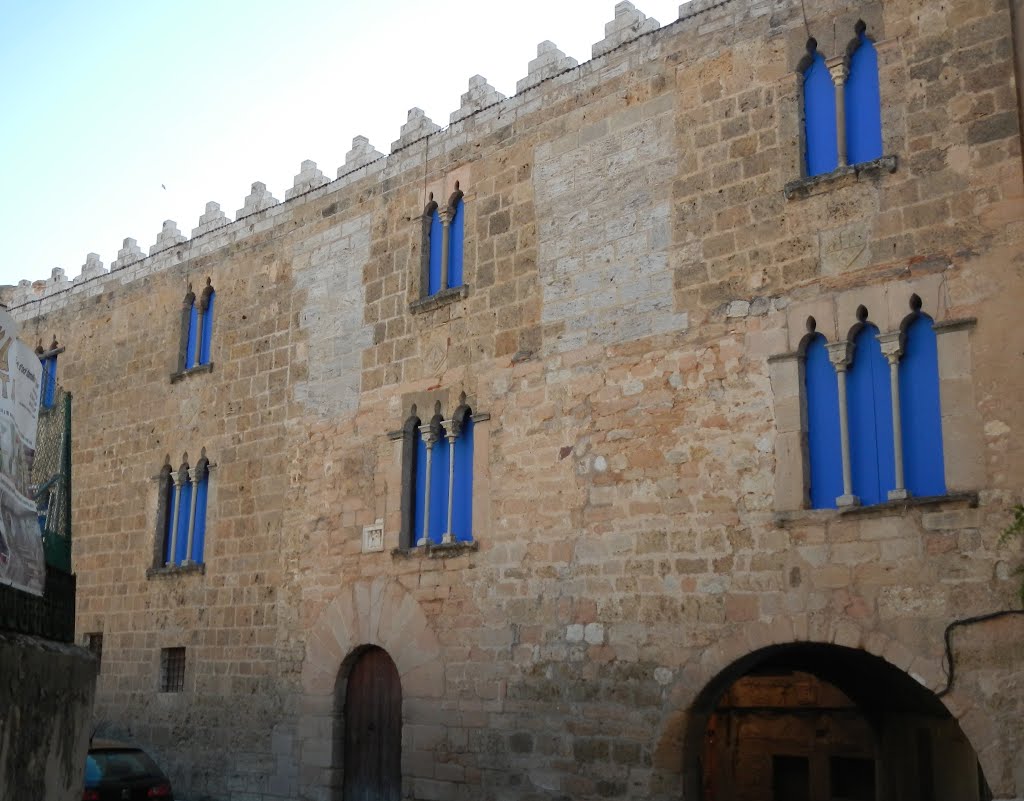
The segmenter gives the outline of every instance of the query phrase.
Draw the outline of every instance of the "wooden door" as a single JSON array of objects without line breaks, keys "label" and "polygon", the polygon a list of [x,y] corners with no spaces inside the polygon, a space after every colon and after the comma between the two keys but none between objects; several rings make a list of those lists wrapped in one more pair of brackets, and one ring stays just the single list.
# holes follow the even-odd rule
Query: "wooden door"
[{"label": "wooden door", "polygon": [[399,801],[401,790],[401,695],[400,679],[396,666],[385,650],[373,647],[359,656],[348,677],[344,708],[344,730],[343,801]]}]

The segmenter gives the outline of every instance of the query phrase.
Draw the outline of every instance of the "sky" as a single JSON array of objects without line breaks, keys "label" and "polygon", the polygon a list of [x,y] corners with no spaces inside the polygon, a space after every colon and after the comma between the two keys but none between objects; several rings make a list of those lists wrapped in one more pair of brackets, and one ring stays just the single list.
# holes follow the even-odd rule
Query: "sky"
[{"label": "sky", "polygon": [[[347,0],[193,0],[159,3],[148,0],[0,0],[0,229],[8,254],[0,263],[0,285],[47,278],[56,266],[73,279],[93,251],[108,269],[125,237],[133,237],[147,254],[167,218],[188,238],[207,202],[216,200],[232,220],[254,181],[261,181],[282,202],[303,160],[310,159],[332,180],[357,134],[366,136],[379,152],[388,153],[411,107],[420,107],[436,123],[445,127],[473,75],[481,74],[500,92],[511,97],[540,41],[549,40],[582,64],[614,15],[614,0],[477,0],[459,5],[415,0],[385,0],[357,3]],[[678,19],[679,0],[634,0],[638,9],[664,26]]]}]

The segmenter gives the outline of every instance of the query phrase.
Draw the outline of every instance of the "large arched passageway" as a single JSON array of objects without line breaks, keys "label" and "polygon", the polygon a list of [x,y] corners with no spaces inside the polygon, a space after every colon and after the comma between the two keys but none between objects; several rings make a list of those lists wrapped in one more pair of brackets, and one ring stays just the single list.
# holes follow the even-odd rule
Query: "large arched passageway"
[{"label": "large arched passageway", "polygon": [[975,752],[955,720],[935,694],[886,661],[863,650],[829,644],[804,642],[770,646],[740,658],[713,678],[698,695],[688,717],[684,746],[684,798],[706,801],[986,801],[991,798]]}]

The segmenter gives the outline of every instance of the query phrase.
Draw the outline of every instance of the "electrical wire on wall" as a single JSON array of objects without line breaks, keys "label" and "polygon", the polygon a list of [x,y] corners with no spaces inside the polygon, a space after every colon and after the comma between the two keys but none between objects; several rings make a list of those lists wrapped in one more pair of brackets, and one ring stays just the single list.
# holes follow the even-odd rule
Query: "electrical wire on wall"
[{"label": "electrical wire on wall", "polygon": [[945,661],[947,681],[946,687],[936,693],[937,697],[941,698],[948,694],[952,689],[955,677],[955,666],[951,640],[952,633],[954,629],[1008,616],[1024,615],[1024,608],[1015,610],[1001,610],[985,614],[953,621],[946,628],[944,633],[945,655]]}]

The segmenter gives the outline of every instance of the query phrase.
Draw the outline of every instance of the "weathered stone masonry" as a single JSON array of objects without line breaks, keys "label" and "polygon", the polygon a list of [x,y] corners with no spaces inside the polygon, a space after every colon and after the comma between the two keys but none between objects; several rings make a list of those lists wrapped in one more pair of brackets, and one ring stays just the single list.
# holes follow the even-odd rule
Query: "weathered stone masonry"
[{"label": "weathered stone masonry", "polygon": [[[809,3],[807,24],[823,53],[840,55],[861,18],[878,50],[884,160],[802,181],[800,63],[809,33],[796,0],[694,0],[663,28],[622,2],[594,58],[581,66],[545,42],[517,95],[504,100],[478,75],[444,131],[414,109],[387,158],[358,136],[335,182],[307,162],[282,203],[257,183],[233,222],[211,203],[188,241],[168,222],[148,257],[129,239],[109,273],[91,256],[82,278],[17,287],[9,300],[28,337],[61,341],[60,381],[75,395],[74,514],[79,631],[104,633],[97,716],[153,749],[185,799],[330,799],[344,777],[338,711],[347,672],[363,645],[385,648],[402,677],[402,797],[423,799],[696,798],[694,737],[708,684],[760,648],[808,641],[863,649],[934,692],[944,687],[942,632],[951,621],[1013,606],[1015,549],[996,544],[1021,487],[1020,275],[1024,258],[1024,190],[1010,5],[1004,0]],[[937,325],[947,496],[843,511],[806,509],[805,425],[799,355],[809,316],[831,343],[845,338],[863,305],[882,333],[896,331],[915,294]],[[475,425],[472,547],[400,550],[403,440],[390,437],[417,407],[455,409],[460,393],[491,416]],[[942,700],[974,750],[996,799],[1024,797],[1022,620],[1009,616],[956,632],[957,682]],[[152,569],[159,546],[160,469],[204,448],[212,466],[203,570]],[[464,196],[464,287],[421,304],[423,212],[429,198],[449,199],[457,181]],[[209,280],[217,288],[210,369],[178,375],[183,295]],[[160,648],[186,647],[185,692],[158,693]],[[385,550],[363,553],[362,528],[383,520]]]}]

